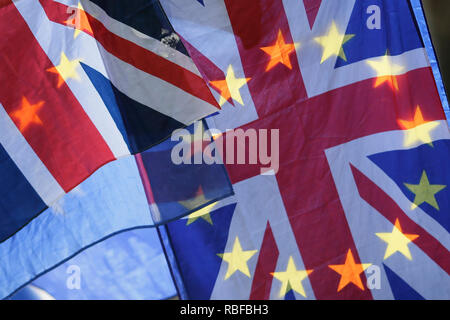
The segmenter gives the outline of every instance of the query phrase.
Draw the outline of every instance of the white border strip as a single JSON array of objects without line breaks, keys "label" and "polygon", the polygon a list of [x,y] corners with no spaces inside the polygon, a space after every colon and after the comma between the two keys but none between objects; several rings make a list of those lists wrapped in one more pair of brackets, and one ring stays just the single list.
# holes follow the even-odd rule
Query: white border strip
[{"label": "white border strip", "polygon": [[48,170],[17,128],[3,107],[0,102],[0,142],[16,165],[47,206],[51,205],[53,201],[54,201],[66,193],[65,192]]}]

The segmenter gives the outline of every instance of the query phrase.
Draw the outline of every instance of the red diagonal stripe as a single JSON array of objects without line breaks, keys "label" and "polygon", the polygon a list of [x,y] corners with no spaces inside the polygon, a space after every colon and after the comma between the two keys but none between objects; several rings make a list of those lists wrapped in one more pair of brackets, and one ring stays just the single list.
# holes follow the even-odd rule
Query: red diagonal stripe
[{"label": "red diagonal stripe", "polygon": [[[336,291],[340,277],[326,265],[331,264],[342,264],[349,247],[355,255],[355,259],[360,263],[354,244],[325,155],[324,150],[331,147],[365,136],[380,132],[400,129],[397,119],[408,119],[414,114],[415,106],[420,105],[426,113],[425,118],[431,120],[446,119],[433,81],[431,68],[421,68],[397,77],[400,90],[394,93],[388,85],[373,89],[373,79],[362,81],[309,99],[300,104],[245,125],[244,130],[252,128],[280,129],[280,167],[277,178],[281,195],[298,243],[305,267],[315,271],[309,276],[317,299],[335,299],[340,298],[355,299],[371,297],[367,289],[363,292],[354,286],[348,286],[338,293]],[[259,165],[248,165],[226,164],[232,182],[236,183],[259,174]]]},{"label": "red diagonal stripe", "polygon": [[310,26],[311,30],[312,29],[319,10],[322,2],[322,0],[303,0],[306,12]]},{"label": "red diagonal stripe", "polygon": [[292,52],[289,56],[292,67],[292,70],[280,63],[266,73],[266,68],[270,60],[270,56],[260,48],[274,45],[280,29],[286,43],[293,43],[288,23],[281,0],[272,1],[266,0],[227,0],[225,2],[236,39],[246,77],[252,78],[248,84],[259,117],[284,109],[305,100],[307,96],[297,59],[296,52]]},{"label": "red diagonal stripe", "polygon": [[147,200],[150,206],[156,204],[151,186],[147,172],[147,171],[143,162],[141,154],[140,153],[135,155],[135,159],[138,169],[143,185]]},{"label": "red diagonal stripe", "polygon": [[257,263],[253,279],[251,291],[249,299],[252,300],[268,300],[270,297],[271,288],[273,279],[271,272],[275,272],[278,259],[279,253],[271,228],[268,221],[266,228]]},{"label": "red diagonal stripe", "polygon": [[[208,83],[211,81],[221,80],[225,79],[225,75],[223,71],[219,68],[210,60],[199,51],[186,40],[180,36],[180,37],[190,56],[197,66],[201,66],[199,70],[203,77]],[[229,104],[235,105],[230,96],[228,100]],[[213,86],[211,86],[216,92],[221,93],[218,89]]]},{"label": "red diagonal stripe", "polygon": [[[355,246],[332,179],[323,150],[325,141],[311,140],[306,144],[301,113],[312,109],[308,103],[305,89],[295,51],[290,55],[291,69],[280,63],[266,73],[266,68],[269,61],[268,55],[259,48],[273,45],[280,29],[286,43],[293,43],[283,5],[282,0],[225,0],[226,5],[238,46],[246,77],[252,78],[248,85],[260,119],[245,127],[280,129],[280,169],[277,178],[282,198],[292,225],[299,249],[306,269],[313,269],[310,279],[316,299],[372,299],[370,290],[361,290],[352,284],[337,292],[339,275],[326,265],[331,264],[341,264],[350,248],[354,254],[356,262],[360,263]],[[244,166],[243,174],[230,174],[240,180],[255,170],[244,170],[252,166]],[[239,171],[237,166],[227,166],[228,172]],[[314,105],[314,111],[319,107]],[[362,275],[363,283],[366,278]]]},{"label": "red diagonal stripe", "polygon": [[394,225],[397,218],[398,219],[402,228],[403,233],[408,234],[416,234],[420,236],[413,241],[417,246],[443,269],[448,273],[450,273],[450,252],[437,240],[425,230],[406,215],[393,199],[389,197],[386,193],[369,179],[366,176],[353,166],[351,166],[352,172],[356,182],[360,196],[370,205],[374,208]]},{"label": "red diagonal stripe", "polygon": [[[120,59],[130,64],[143,71],[161,79],[185,91],[190,94],[219,108],[217,103],[205,82],[201,77],[178,65],[126,39],[122,38],[111,32],[98,20],[86,13],[94,38],[109,52]],[[54,22],[65,25],[69,17],[68,6],[51,0],[40,0],[41,3],[49,19]]]},{"label": "red diagonal stripe", "polygon": [[[0,57],[0,101],[27,141],[51,173],[66,192],[77,185],[103,164],[114,159],[113,155],[104,140],[66,84],[57,89],[58,75],[45,71],[54,66],[40,46],[26,23],[11,0],[9,0],[9,5],[2,8],[0,18],[0,30],[4,31],[2,40],[5,45],[2,46]],[[20,110],[24,96],[32,104],[43,104],[34,112],[39,119],[24,127],[16,113]]]}]

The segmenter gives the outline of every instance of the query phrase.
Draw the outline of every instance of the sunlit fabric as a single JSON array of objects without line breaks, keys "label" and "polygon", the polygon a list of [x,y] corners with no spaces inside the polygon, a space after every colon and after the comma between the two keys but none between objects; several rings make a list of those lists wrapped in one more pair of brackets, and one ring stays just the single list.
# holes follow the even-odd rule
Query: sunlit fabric
[{"label": "sunlit fabric", "polygon": [[[167,224],[164,230],[171,245],[171,264],[182,298],[207,299],[450,299],[449,212],[450,172],[448,168],[450,134],[446,114],[448,107],[434,57],[427,54],[432,51],[423,16],[416,18],[421,9],[419,1],[396,0],[358,1],[282,0],[246,1],[234,0],[216,1],[161,0],[162,6],[222,109],[206,119],[209,127],[223,132],[215,137],[216,142],[233,142],[235,131],[254,132],[279,130],[279,163],[275,171],[262,171],[263,163],[224,163],[233,185],[234,196],[221,200],[202,212]],[[234,153],[251,145],[248,141],[234,148]]]},{"label": "sunlit fabric", "polygon": [[5,241],[64,195],[68,193],[106,163],[146,150],[170,136],[173,130],[182,128],[216,111],[219,107],[203,79],[168,22],[157,1],[134,1],[133,5],[107,1],[64,1],[42,0],[19,1],[5,0],[0,5],[0,28],[7,31],[1,39],[0,66],[0,174],[6,182],[0,187],[0,242]]},{"label": "sunlit fabric", "polygon": [[[206,210],[214,206],[217,201],[233,193],[223,165],[193,164],[174,165],[171,158],[172,147],[179,142],[168,140],[134,157],[125,157],[104,166],[10,238],[0,244],[0,258],[3,262],[0,266],[0,296],[6,297],[25,284],[36,279],[36,284],[60,299],[162,299],[175,295],[174,289],[154,226],[185,216],[183,220],[193,224],[198,217],[208,220],[206,216],[200,216],[198,209]],[[188,137],[193,137],[193,145],[189,144],[190,153],[185,155],[187,160],[193,160],[201,154],[206,143],[203,139],[203,127],[200,122],[185,129]],[[65,286],[70,274],[65,273],[71,265],[79,266],[84,284],[83,290],[70,290]],[[116,235],[124,231],[143,227],[152,229],[135,230]],[[72,257],[88,247],[88,252]],[[64,264],[45,275],[41,275],[61,264]]]},{"label": "sunlit fabric", "polygon": [[0,259],[2,263],[0,269],[0,296],[4,298],[12,293],[21,286],[33,280],[38,276],[87,247],[117,232],[132,228],[154,225],[137,166],[133,157],[126,157],[102,167],[79,186],[73,190],[33,220],[13,236],[0,244]]},{"label": "sunlit fabric", "polygon": [[[176,292],[158,236],[155,228],[144,228],[120,233],[91,247],[54,269],[36,279],[33,284],[49,293],[56,299],[84,300],[89,299],[167,299],[175,296]],[[78,284],[74,277],[80,276]]]}]

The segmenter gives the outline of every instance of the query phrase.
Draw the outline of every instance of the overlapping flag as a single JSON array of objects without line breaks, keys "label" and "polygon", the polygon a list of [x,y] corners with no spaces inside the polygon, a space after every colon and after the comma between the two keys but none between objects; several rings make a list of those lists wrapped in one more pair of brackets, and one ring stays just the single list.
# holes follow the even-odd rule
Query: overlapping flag
[{"label": "overlapping flag", "polygon": [[[176,49],[178,42],[156,1],[135,1],[133,6],[111,6],[110,1],[55,1],[51,0],[13,1],[9,0],[0,2],[1,29],[6,31],[1,41],[0,64],[0,151],[2,183],[0,189],[0,241],[5,241],[63,195],[71,190],[104,164],[121,157],[143,151],[167,138],[174,129],[181,128],[217,110],[213,97],[190,58]],[[151,19],[152,28],[148,28],[147,19]],[[134,23],[126,24],[129,18]]]},{"label": "overlapping flag", "polygon": [[[149,280],[158,272],[167,276],[158,284],[171,290],[166,265],[148,266],[149,247],[130,240],[139,227],[156,226],[178,295],[184,299],[450,299],[450,171],[447,164],[450,154],[449,109],[418,0],[191,0],[131,1],[9,0],[0,2],[0,24],[10,23],[0,55],[0,113],[1,171],[6,183],[1,186],[0,296],[6,297],[27,283],[52,289],[55,296],[97,298],[94,291],[68,293],[63,270],[76,261],[99,281],[96,287],[109,286],[113,298],[148,298],[144,292],[159,285]],[[99,248],[108,258],[99,272],[106,272],[108,263],[121,280],[112,286],[107,274],[95,274],[82,259],[85,254],[91,262],[104,255],[92,249]],[[147,284],[122,294],[129,283]],[[140,152],[154,146],[145,152],[102,165],[121,156]],[[174,161],[174,150],[183,150],[180,162]],[[183,129],[186,125],[206,116],[205,120]],[[165,139],[174,132],[177,139]],[[147,273],[142,267],[156,268]]]},{"label": "overlapping flag", "polygon": [[79,300],[106,299],[110,300],[137,299],[155,300],[172,298],[177,295],[165,258],[156,229],[147,227],[128,231],[118,234],[89,248],[32,282],[33,286],[44,290],[54,298],[60,300]]},{"label": "overlapping flag", "polygon": [[241,1],[237,0],[212,1],[162,0],[164,10],[223,109],[207,119],[209,127],[222,129],[224,143],[235,138],[235,130],[279,129],[279,168],[273,175],[260,173],[263,164],[225,163],[236,195],[221,201],[189,225],[184,219],[172,222],[165,227],[166,237],[173,250],[172,268],[179,273],[178,280],[184,298],[201,299],[450,299],[450,235],[450,172],[448,168],[450,153],[450,133],[444,112],[448,107],[444,93],[439,94],[413,10],[420,13],[420,3],[403,0],[312,1],[288,0]]},{"label": "overlapping flag", "polygon": [[[113,5],[108,1],[8,1],[0,1],[0,13],[5,32],[1,42],[0,63],[0,104],[1,174],[3,182],[0,186],[0,297],[5,298],[50,270],[71,260],[77,253],[123,231],[156,225],[186,214],[232,193],[225,171],[208,167],[204,170],[188,166],[182,170],[166,158],[171,133],[217,110],[218,105],[168,22],[158,3],[154,1],[134,1],[132,5]],[[151,207],[147,185],[150,177],[155,188],[163,188],[165,182],[159,175],[171,175],[173,171],[190,178],[177,184],[185,190],[165,199],[181,203],[177,211],[160,210],[157,216]],[[129,272],[141,272],[132,280],[145,287],[125,293],[109,293],[110,298],[129,297],[139,298],[166,297],[167,290],[155,293],[148,273],[143,272],[151,253],[138,255],[144,264],[138,268],[129,264],[130,254],[120,257],[124,250],[117,247],[113,263],[127,263]],[[87,277],[92,273],[80,257],[81,273]],[[105,275],[97,280],[99,286],[106,286],[112,281]],[[202,186],[211,187],[201,199],[197,197]],[[167,281],[159,263],[153,265],[161,274],[160,281]],[[164,141],[161,145],[133,157],[128,155],[143,151]],[[57,269],[43,279],[59,278]],[[84,297],[96,298],[91,288]],[[206,184],[205,174],[217,182]],[[174,288],[170,283],[162,283],[160,288]],[[84,292],[79,292],[65,297],[82,297]],[[56,296],[63,297],[62,290],[56,289]],[[161,259],[163,249],[155,247]],[[115,237],[105,241],[117,243]],[[126,279],[117,286],[126,286]]]}]

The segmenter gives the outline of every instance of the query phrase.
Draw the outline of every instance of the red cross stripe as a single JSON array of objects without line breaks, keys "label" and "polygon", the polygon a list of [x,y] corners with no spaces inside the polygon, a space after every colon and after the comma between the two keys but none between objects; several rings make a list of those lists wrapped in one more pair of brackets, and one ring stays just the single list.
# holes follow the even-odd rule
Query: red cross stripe
[{"label": "red cross stripe", "polygon": [[[226,0],[225,3],[236,38],[245,76],[251,78],[248,87],[258,114],[258,119],[239,128],[244,129],[280,129],[280,166],[276,177],[281,195],[306,269],[315,270],[309,276],[316,299],[372,299],[371,292],[349,284],[338,291],[340,275],[328,266],[343,264],[350,249],[357,264],[361,262],[336,189],[324,151],[329,148],[358,138],[385,131],[401,130],[397,119],[413,119],[416,106],[421,105],[426,112],[425,118],[430,121],[446,119],[437,94],[430,96],[428,92],[435,92],[431,68],[420,68],[396,77],[399,90],[395,92],[387,84],[374,88],[374,79],[364,80],[308,99],[295,52],[289,55],[292,69],[281,63],[266,72],[269,56],[260,49],[274,44],[280,29],[286,43],[293,43],[284,12],[282,1],[252,1]],[[253,280],[251,297],[268,298],[264,289],[267,285],[267,272],[275,272],[273,241],[267,228]],[[260,174],[260,165],[226,164],[233,184]],[[363,272],[361,278],[365,284],[365,277]]]},{"label": "red cross stripe", "polygon": [[311,29],[312,29],[319,10],[322,2],[322,0],[303,0],[308,19]]},{"label": "red cross stripe", "polygon": [[8,45],[2,48],[2,56],[7,63],[0,63],[0,101],[7,112],[27,141],[63,189],[67,192],[86,178],[94,171],[105,163],[116,159],[101,135],[86,114],[79,102],[66,84],[56,90],[58,78],[55,74],[46,71],[54,66],[36,39],[13,3],[9,1],[10,5],[2,9],[2,16],[0,23],[1,30],[8,30],[14,23],[14,29],[21,29],[21,37],[12,37],[7,40]]},{"label": "red cross stripe", "polygon": [[[82,25],[78,28],[94,37],[106,50],[122,60],[130,64],[143,71],[162,79],[207,102],[218,107],[216,102],[201,77],[167,60],[151,51],[147,50],[128,40],[124,39],[109,31],[101,22],[91,15],[80,9],[76,9],[82,12],[87,27]],[[50,20],[59,24],[72,26],[68,19],[70,11],[68,6],[51,0],[39,0]]]}]

